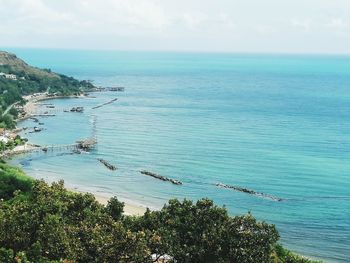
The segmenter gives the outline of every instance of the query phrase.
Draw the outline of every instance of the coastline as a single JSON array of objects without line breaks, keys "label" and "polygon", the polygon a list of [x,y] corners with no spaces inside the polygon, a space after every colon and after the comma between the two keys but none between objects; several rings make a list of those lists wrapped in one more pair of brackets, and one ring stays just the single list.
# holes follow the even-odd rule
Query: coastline
[{"label": "coastline", "polygon": [[[143,206],[139,205],[133,204],[130,202],[126,202],[123,200],[118,200],[124,203],[124,214],[132,216],[141,216],[145,213],[147,208]],[[77,193],[83,193],[81,194],[89,193],[93,195],[94,195],[95,198],[100,204],[105,205],[107,204],[110,198],[105,196],[87,191],[82,191],[74,188],[68,187],[67,188],[68,190]]]},{"label": "coastline", "polygon": [[[27,101],[23,108],[26,109],[26,114],[25,118],[17,119],[19,121],[24,120],[33,116],[31,116],[39,106],[38,102],[48,100],[54,99],[73,98],[83,98],[86,96],[60,96],[48,97],[47,94],[41,94],[35,97],[30,96]],[[124,214],[130,216],[142,216],[146,210],[146,206],[139,205],[132,203],[133,199],[129,202],[125,200],[118,200],[124,203]],[[70,186],[66,187],[69,191],[77,193],[83,193],[81,194],[87,193],[92,194],[99,203],[103,205],[106,205],[112,196],[106,196],[107,193],[96,193],[89,191],[81,190],[75,187]],[[18,146],[10,151],[9,156],[20,154],[24,154],[31,151],[31,150],[41,146],[28,143],[25,145]],[[114,195],[118,197],[118,192]],[[306,258],[311,258],[308,256],[303,256]],[[20,130],[17,129],[19,133]],[[154,208],[150,210],[155,210]]]},{"label": "coastline", "polygon": [[[34,95],[22,96],[27,101],[23,108],[24,116],[16,120],[21,121],[30,118],[36,114],[32,114],[37,110],[38,105],[36,104],[40,101],[55,99],[72,98],[84,98],[84,95],[78,96],[50,96],[46,93],[38,93]],[[1,156],[5,157],[9,157],[20,154],[24,154],[30,152],[36,148],[41,146],[35,145],[27,142],[23,145],[17,146],[13,149],[6,152]],[[145,213],[147,208],[143,206],[131,203],[132,202],[125,202],[123,199],[124,207],[124,214],[132,216],[140,216]],[[87,191],[81,191],[75,188],[67,187],[68,190],[73,192],[80,193],[88,193],[93,194],[97,201],[105,206],[107,204],[110,198],[105,196]],[[16,128],[14,133],[18,134],[21,130]]]},{"label": "coastline", "polygon": [[37,103],[41,101],[52,100],[52,99],[75,98],[84,98],[85,96],[86,95],[82,95],[76,96],[78,95],[60,96],[51,96],[46,92],[44,93],[40,93],[24,96],[22,97],[28,102],[23,106],[23,110],[24,116],[21,117],[16,120],[19,121],[24,120],[30,118],[34,115],[36,115],[32,113],[35,112],[37,108]]}]

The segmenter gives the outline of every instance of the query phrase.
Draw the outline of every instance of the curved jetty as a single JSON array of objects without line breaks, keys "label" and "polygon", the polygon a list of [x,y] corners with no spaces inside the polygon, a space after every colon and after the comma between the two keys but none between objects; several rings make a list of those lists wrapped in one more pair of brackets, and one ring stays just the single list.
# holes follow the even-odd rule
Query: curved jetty
[{"label": "curved jetty", "polygon": [[109,169],[112,170],[116,170],[117,169],[116,166],[113,165],[107,162],[106,160],[98,158],[99,161]]},{"label": "curved jetty", "polygon": [[118,98],[115,98],[107,102],[94,107],[91,109],[95,109],[100,108],[104,106],[112,103],[116,101]]},{"label": "curved jetty", "polygon": [[139,172],[142,174],[147,175],[163,181],[167,181],[172,183],[176,185],[182,185],[182,182],[174,179],[169,178],[159,175],[158,174],[143,170]]},{"label": "curved jetty", "polygon": [[245,193],[252,195],[259,196],[261,197],[270,199],[274,201],[279,201],[277,202],[283,201],[283,199],[278,197],[273,196],[268,194],[263,193],[254,191],[254,190],[249,189],[238,186],[228,185],[221,183],[217,183],[215,184],[217,187],[231,189],[237,191]]}]

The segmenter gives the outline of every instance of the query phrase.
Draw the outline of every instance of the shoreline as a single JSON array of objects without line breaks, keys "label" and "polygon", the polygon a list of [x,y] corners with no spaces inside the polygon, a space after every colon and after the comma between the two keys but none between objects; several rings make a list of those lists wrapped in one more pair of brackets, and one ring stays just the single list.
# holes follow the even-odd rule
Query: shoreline
[{"label": "shoreline", "polygon": [[[119,200],[118,196],[116,195],[119,201],[124,203],[124,213],[125,215],[134,216],[141,216],[145,213],[147,208],[143,206],[139,205],[133,204],[130,202],[126,202],[122,200]],[[110,199],[110,197],[102,196],[104,195],[94,193],[87,191],[79,190],[75,188],[69,187],[66,186],[67,189],[72,192],[77,193],[85,194],[87,193],[92,194],[99,203],[103,205],[106,205]]]},{"label": "shoreline", "polygon": [[[33,113],[38,107],[37,103],[41,101],[49,100],[53,99],[80,98],[85,98],[85,95],[75,96],[76,95],[70,96],[50,96],[46,93],[38,93],[35,95],[22,96],[27,101],[23,108],[24,116],[17,119],[16,121],[22,121],[32,117],[34,114]],[[129,202],[120,200],[120,201],[124,203],[124,214],[132,216],[139,216],[143,215],[146,211],[146,207]],[[13,149],[3,154],[3,157],[7,158],[12,156],[21,154],[25,154],[40,146],[36,145],[27,142],[23,145],[17,146]],[[70,191],[77,193],[88,193],[92,194],[99,203],[106,205],[111,197],[107,197],[100,194],[93,193],[88,191],[83,191],[73,187],[65,187]],[[16,127],[16,134],[18,134],[21,130]]]},{"label": "shoreline", "polygon": [[27,101],[23,107],[23,110],[24,116],[17,118],[16,121],[20,121],[25,120],[34,116],[36,115],[32,113],[38,108],[37,102],[43,101],[55,99],[59,99],[78,98],[85,98],[85,95],[72,95],[62,96],[64,95],[56,96],[51,96],[46,92],[44,93],[38,93],[30,95],[24,96],[22,97]]},{"label": "shoreline", "polygon": [[[30,98],[23,108],[28,110],[35,111],[41,105],[37,105],[38,102],[48,100],[54,99],[77,98],[85,98],[85,96],[63,96],[47,97],[47,94],[42,94],[38,96]],[[117,196],[119,201],[124,203],[124,214],[131,216],[142,216],[146,210],[146,206],[138,205],[131,202],[119,199],[117,192],[114,196]],[[67,190],[73,192],[82,194],[87,193],[92,194],[99,203],[103,205],[106,205],[112,196],[108,197],[103,195],[108,193],[102,193],[98,194],[90,191],[80,190],[74,187],[65,186]],[[34,145],[26,142],[26,145],[18,146],[10,151],[9,157],[19,154],[25,154],[30,151],[29,149],[38,147],[38,145]],[[28,114],[29,111],[25,111],[27,116],[17,119],[17,121],[21,121],[32,117],[32,114]],[[311,257],[303,255],[306,258],[311,258]],[[35,178],[31,176],[25,173],[32,178]],[[152,210],[156,210],[154,209],[150,208]]]}]

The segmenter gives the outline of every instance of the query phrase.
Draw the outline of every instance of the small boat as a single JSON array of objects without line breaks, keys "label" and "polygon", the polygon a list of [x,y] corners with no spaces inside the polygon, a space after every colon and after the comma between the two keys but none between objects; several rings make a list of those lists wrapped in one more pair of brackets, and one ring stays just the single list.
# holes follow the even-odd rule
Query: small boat
[{"label": "small boat", "polygon": [[83,112],[84,110],[84,108],[82,107],[76,107],[76,112]]},{"label": "small boat", "polygon": [[79,106],[80,107],[72,107],[70,110],[70,112],[79,112],[80,113],[84,111],[84,108]]},{"label": "small boat", "polygon": [[34,127],[34,132],[39,132],[43,130],[43,129],[38,127]]}]

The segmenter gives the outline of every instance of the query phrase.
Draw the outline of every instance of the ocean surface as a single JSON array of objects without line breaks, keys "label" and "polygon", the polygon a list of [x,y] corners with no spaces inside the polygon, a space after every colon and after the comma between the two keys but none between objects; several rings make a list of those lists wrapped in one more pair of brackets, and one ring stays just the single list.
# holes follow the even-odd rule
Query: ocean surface
[{"label": "ocean surface", "polygon": [[[96,85],[125,87],[125,92],[111,92],[93,93],[91,98],[53,100],[57,116],[39,119],[44,123],[44,132],[22,134],[32,142],[44,145],[68,144],[90,136],[97,136],[98,142],[96,149],[86,154],[71,154],[67,151],[24,155],[13,160],[32,176],[50,181],[64,179],[67,186],[107,196],[117,195],[120,199],[158,209],[170,198],[186,198],[194,200],[205,197],[211,198],[219,205],[225,205],[232,215],[241,214],[251,211],[257,218],[275,224],[280,232],[282,243],[294,251],[329,262],[350,262],[350,56],[228,54],[144,52],[9,49],[30,64],[83,79],[93,80]],[[282,198],[281,202],[228,189],[215,187],[216,183],[239,186]],[[143,169],[182,181],[183,186],[177,186],[140,174]],[[103,158],[117,166],[118,171],[109,171],[96,158]],[[62,111],[73,106],[85,106],[84,113],[68,113]],[[93,110],[92,107],[108,101],[118,96],[115,103]],[[18,124],[22,127],[33,127],[37,125],[31,119]]]}]

